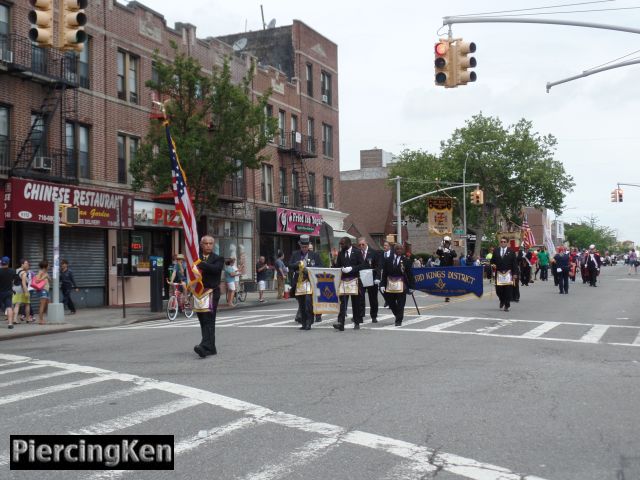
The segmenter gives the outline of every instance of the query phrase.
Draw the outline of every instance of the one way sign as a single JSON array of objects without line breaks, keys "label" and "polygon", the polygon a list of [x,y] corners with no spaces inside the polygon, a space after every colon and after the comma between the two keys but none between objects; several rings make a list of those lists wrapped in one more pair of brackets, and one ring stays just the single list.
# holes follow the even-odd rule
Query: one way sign
[{"label": "one way sign", "polygon": [[[408,222],[406,220],[402,220],[401,222],[401,226],[407,226]],[[392,220],[392,225],[395,226],[397,226],[397,222],[395,219],[393,222]]]}]

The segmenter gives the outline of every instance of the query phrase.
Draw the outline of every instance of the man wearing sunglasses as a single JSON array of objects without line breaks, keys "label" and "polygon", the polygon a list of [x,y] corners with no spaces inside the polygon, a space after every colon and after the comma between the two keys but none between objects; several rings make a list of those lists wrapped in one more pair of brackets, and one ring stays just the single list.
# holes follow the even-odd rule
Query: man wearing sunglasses
[{"label": "man wearing sunglasses", "polygon": [[495,248],[492,256],[491,263],[495,268],[495,278],[496,292],[500,302],[500,309],[504,309],[505,313],[509,311],[512,297],[513,284],[518,282],[518,267],[516,254],[508,247],[508,239],[502,236],[499,247]]}]

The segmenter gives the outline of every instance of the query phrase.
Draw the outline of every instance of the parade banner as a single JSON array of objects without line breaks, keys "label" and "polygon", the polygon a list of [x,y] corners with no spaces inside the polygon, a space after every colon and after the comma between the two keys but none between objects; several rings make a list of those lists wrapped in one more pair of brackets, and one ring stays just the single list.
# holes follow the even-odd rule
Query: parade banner
[{"label": "parade banner", "polygon": [[307,267],[308,274],[311,285],[313,309],[313,314],[320,314],[339,313],[340,309],[340,304],[338,292],[341,276],[341,269],[335,268]]},{"label": "parade banner", "polygon": [[429,233],[442,236],[447,235],[451,235],[453,230],[453,200],[450,198],[428,198],[428,223]]},{"label": "parade banner", "polygon": [[422,268],[413,268],[412,271],[415,281],[415,289],[433,295],[447,297],[451,297],[464,295],[472,293],[479,297],[483,295],[483,266],[473,266],[471,267],[444,267]]}]

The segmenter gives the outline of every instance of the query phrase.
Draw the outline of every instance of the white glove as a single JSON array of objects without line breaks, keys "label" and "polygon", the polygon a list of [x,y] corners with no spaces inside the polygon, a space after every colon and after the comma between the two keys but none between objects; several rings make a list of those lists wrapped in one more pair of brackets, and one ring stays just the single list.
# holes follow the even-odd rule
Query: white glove
[{"label": "white glove", "polygon": [[383,285],[381,288],[380,286],[380,291],[383,295],[384,294],[386,289],[385,288]]},{"label": "white glove", "polygon": [[380,281],[381,280],[378,279],[374,280],[374,284],[377,285],[381,284],[380,283]]},{"label": "white glove", "polygon": [[407,290],[407,294],[411,295],[415,292],[413,290],[409,289]]},{"label": "white glove", "polygon": [[352,267],[350,266],[346,267],[342,267],[342,272],[345,273],[350,273],[352,271]]},{"label": "white glove", "polygon": [[444,253],[448,253],[451,251],[447,248],[444,248],[443,251]]}]

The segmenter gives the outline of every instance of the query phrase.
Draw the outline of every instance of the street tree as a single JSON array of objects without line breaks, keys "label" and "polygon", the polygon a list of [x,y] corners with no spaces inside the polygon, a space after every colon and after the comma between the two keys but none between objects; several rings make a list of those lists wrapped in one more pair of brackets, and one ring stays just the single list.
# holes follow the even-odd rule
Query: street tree
[{"label": "street tree", "polygon": [[565,238],[571,246],[581,248],[587,248],[593,244],[600,252],[611,251],[619,251],[616,235],[614,230],[606,226],[600,225],[598,218],[594,216],[590,216],[589,218],[583,219],[576,223],[565,224],[564,228],[565,234]]},{"label": "street tree", "polygon": [[[196,213],[201,216],[207,209],[215,211],[218,195],[224,183],[230,176],[240,175],[244,168],[257,169],[266,158],[261,152],[277,131],[277,119],[266,116],[266,107],[271,91],[267,91],[260,95],[255,95],[251,89],[254,70],[253,65],[239,82],[234,81],[228,59],[210,75],[204,73],[198,60],[178,51],[177,45],[173,44],[174,58],[170,63],[162,60],[157,52],[153,56],[157,77],[145,83],[164,103],[172,134],[193,200]],[[162,123],[153,121],[147,134],[130,166],[133,188],[137,190],[146,187],[159,194],[169,191],[171,187],[171,171],[166,137]]]},{"label": "street tree", "polygon": [[[470,205],[467,199],[467,226],[476,233],[477,238],[493,237],[505,222],[514,231],[521,225],[521,213],[524,207],[546,208],[560,214],[566,193],[571,192],[574,185],[572,177],[566,173],[562,164],[553,157],[557,141],[552,135],[542,136],[533,130],[532,123],[524,119],[506,128],[499,119],[485,116],[479,113],[466,122],[464,127],[455,130],[449,139],[441,142],[439,155],[407,151],[401,153],[399,162],[392,167],[390,177],[400,176],[410,180],[402,184],[402,198],[406,199],[436,188],[427,189],[417,181],[430,182],[462,182],[466,162],[466,183],[478,183],[484,192],[484,204],[480,206]],[[413,221],[426,222],[426,207],[424,203],[412,202],[403,209]],[[462,189],[443,193],[456,199],[455,216],[462,225]],[[467,188],[465,194],[469,195],[471,189]]]}]

